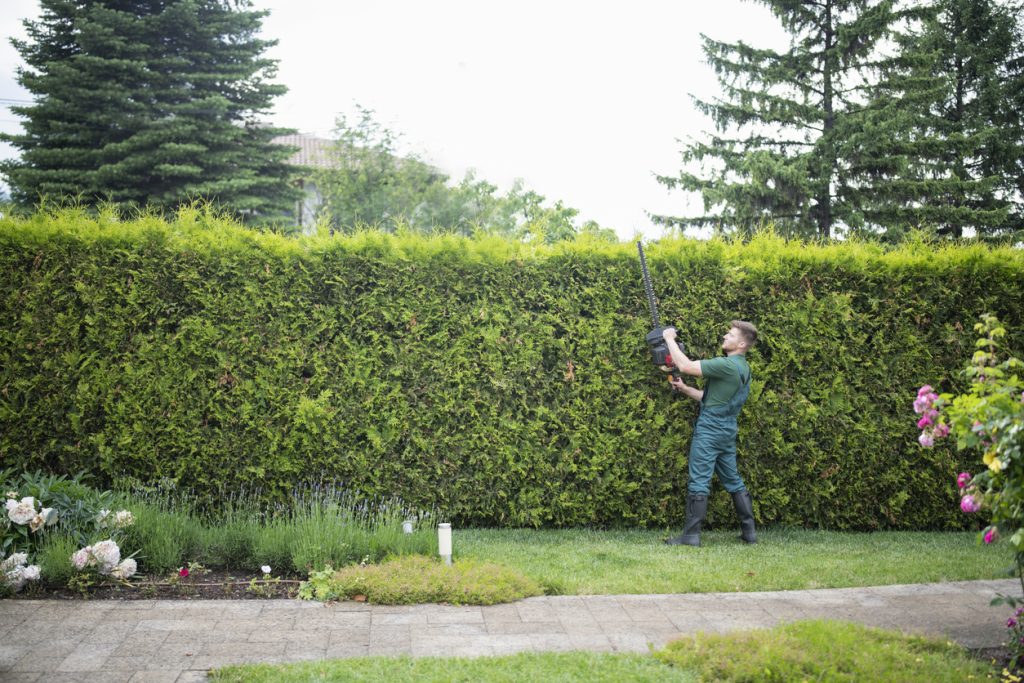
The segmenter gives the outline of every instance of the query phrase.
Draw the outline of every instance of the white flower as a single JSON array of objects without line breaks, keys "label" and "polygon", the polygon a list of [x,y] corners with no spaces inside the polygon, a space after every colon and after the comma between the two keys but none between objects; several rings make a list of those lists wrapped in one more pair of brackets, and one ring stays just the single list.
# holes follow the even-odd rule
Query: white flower
[{"label": "white flower", "polygon": [[6,506],[9,519],[16,524],[23,525],[28,523],[35,518],[36,514],[35,507],[35,500],[31,497],[25,497],[19,502],[15,502],[13,499],[6,502]]},{"label": "white flower", "polygon": [[92,546],[91,554],[99,566],[100,573],[104,574],[108,574],[117,566],[120,561],[120,549],[114,541],[108,539],[100,542]]},{"label": "white flower", "polygon": [[25,581],[24,575],[26,567],[18,566],[7,572],[4,574],[5,582],[17,592],[24,585]]},{"label": "white flower", "polygon": [[45,522],[44,518],[41,514],[37,514],[29,521],[28,525],[31,532],[35,532],[42,528]]},{"label": "white flower", "polygon": [[7,492],[6,493],[6,498],[11,499],[16,499],[19,495],[17,491],[9,491]]},{"label": "white flower", "polygon": [[268,574],[268,576],[271,572],[271,567],[268,565],[264,565],[260,567],[263,574]]},{"label": "white flower", "polygon": [[88,546],[75,552],[71,557],[72,563],[77,570],[83,570],[92,563],[91,546]]},{"label": "white flower", "polygon": [[46,526],[51,526],[55,524],[58,520],[58,514],[56,510],[52,508],[42,508],[40,515],[44,518]]},{"label": "white flower", "polygon": [[115,516],[114,524],[116,528],[124,528],[134,524],[134,519],[132,513],[127,510],[121,510],[116,513]]},{"label": "white flower", "polygon": [[96,522],[99,527],[104,528],[108,525],[108,517],[111,515],[110,510],[102,509],[97,516]]},{"label": "white flower", "polygon": [[137,570],[137,564],[135,560],[130,558],[124,560],[109,573],[116,578],[122,579],[126,579],[134,575]]},{"label": "white flower", "polygon": [[40,571],[38,566],[32,565],[26,567],[19,565],[10,570],[5,572],[2,576],[3,581],[15,591],[20,590],[27,581],[35,581],[40,579]]},{"label": "white flower", "polygon": [[9,557],[0,562],[0,572],[7,572],[19,566],[24,565],[27,560],[27,553],[14,553]]}]

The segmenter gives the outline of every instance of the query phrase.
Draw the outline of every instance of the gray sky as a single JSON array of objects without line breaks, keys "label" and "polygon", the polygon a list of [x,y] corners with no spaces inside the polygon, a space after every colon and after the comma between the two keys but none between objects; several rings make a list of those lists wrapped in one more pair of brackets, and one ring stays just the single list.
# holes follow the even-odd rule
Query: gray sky
[{"label": "gray sky", "polygon": [[[477,0],[379,0],[372,2],[293,0],[254,0],[254,7],[271,11],[263,25],[263,36],[280,42],[269,54],[280,61],[277,82],[289,87],[272,114],[273,123],[328,137],[338,113],[353,113],[355,102],[375,110],[380,122],[403,135],[406,147],[458,179],[470,168],[504,190],[517,178],[552,201],[559,199],[627,239],[638,233],[652,237],[659,234],[644,212],[686,214],[700,207],[680,192],[669,193],[654,180],[654,173],[671,174],[680,168],[678,140],[698,136],[711,125],[692,105],[689,93],[708,98],[718,92],[717,80],[701,54],[699,33],[724,41],[742,40],[764,47],[784,48],[787,39],[764,5],[738,0],[637,0],[633,3],[567,0],[484,2]],[[26,100],[31,96],[14,82],[19,57],[6,38],[24,35],[20,19],[39,16],[37,0],[1,0],[0,15],[0,98]],[[0,131],[18,131],[16,117],[0,105]],[[0,159],[16,154],[13,148],[0,144]]]}]

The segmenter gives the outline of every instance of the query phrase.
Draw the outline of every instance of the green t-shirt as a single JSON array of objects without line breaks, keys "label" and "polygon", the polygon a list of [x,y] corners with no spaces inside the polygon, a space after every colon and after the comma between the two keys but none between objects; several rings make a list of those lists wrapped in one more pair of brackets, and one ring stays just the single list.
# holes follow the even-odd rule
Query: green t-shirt
[{"label": "green t-shirt", "polygon": [[710,359],[700,360],[702,376],[705,380],[704,389],[705,395],[703,403],[708,406],[726,405],[733,397],[744,379],[750,379],[750,368],[743,354],[737,354],[732,356],[724,356]]}]

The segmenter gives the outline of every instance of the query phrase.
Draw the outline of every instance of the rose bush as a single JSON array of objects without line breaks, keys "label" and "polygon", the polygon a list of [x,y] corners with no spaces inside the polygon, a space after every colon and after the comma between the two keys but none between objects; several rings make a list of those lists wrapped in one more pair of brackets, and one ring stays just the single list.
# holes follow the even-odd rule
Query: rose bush
[{"label": "rose bush", "polygon": [[137,573],[137,562],[132,558],[121,559],[121,552],[119,546],[111,538],[81,549],[72,554],[71,561],[76,570],[80,572],[96,572],[102,577],[112,577],[116,579],[125,580]]},{"label": "rose bush", "polygon": [[[0,524],[0,558],[7,556],[25,558],[21,564],[10,568],[0,579],[8,588],[20,589],[26,581],[39,579],[39,567],[28,562],[35,559],[46,534],[55,532],[68,537],[79,546],[99,548],[96,566],[109,570],[101,574],[125,579],[136,572],[135,560],[123,566],[117,560],[110,566],[102,561],[110,557],[110,542],[115,549],[121,533],[135,521],[129,510],[111,511],[115,496],[109,491],[97,492],[82,484],[79,479],[36,473],[15,474],[10,470],[0,470],[0,491],[5,491],[3,520]],[[90,547],[95,540],[108,539]]]},{"label": "rose bush", "polygon": [[10,556],[0,560],[0,594],[9,591],[18,591],[29,581],[36,581],[40,579],[39,567],[35,565],[26,565],[28,557],[26,553],[15,553]]},{"label": "rose bush", "polygon": [[[958,395],[936,393],[930,385],[921,386],[913,405],[921,432],[919,440],[922,446],[931,447],[936,439],[952,436],[960,449],[975,449],[981,452],[981,461],[985,468],[975,475],[963,471],[956,478],[962,512],[972,514],[984,509],[991,514],[991,524],[980,532],[980,540],[987,544],[1006,537],[1015,551],[1016,571],[1024,593],[1024,424],[1024,381],[1020,375],[1024,362],[1004,352],[1006,331],[995,316],[983,315],[975,328],[981,335],[976,344],[977,349],[964,371],[970,382],[969,391]],[[1024,642],[1018,633],[1009,643],[1016,666],[1024,662]],[[1014,606],[1024,602],[1024,598],[1002,596],[993,602]],[[1013,620],[1015,628],[1020,617],[1018,613]]]}]

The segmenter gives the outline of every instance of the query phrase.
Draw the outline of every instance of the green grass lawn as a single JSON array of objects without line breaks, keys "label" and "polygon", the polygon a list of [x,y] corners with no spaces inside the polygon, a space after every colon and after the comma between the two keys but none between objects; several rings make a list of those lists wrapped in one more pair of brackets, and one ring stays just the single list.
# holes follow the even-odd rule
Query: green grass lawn
[{"label": "green grass lawn", "polygon": [[664,546],[662,531],[631,531],[456,529],[453,536],[455,558],[471,558],[505,565],[541,582],[551,592],[570,594],[610,594],[759,591],[922,583],[961,580],[1008,578],[1013,559],[1009,544],[978,545],[975,532],[894,532],[848,533],[793,529],[759,529],[759,545],[745,546],[733,530],[704,533],[701,548]]},{"label": "green grass lawn", "polygon": [[652,655],[588,653],[526,653],[502,657],[454,658],[367,657],[288,664],[235,665],[212,671],[209,678],[217,683],[311,683],[329,681],[492,682],[545,681],[583,681],[587,683],[630,681],[765,681],[883,681],[890,683],[927,681],[933,683],[985,679],[988,667],[968,657],[961,648],[945,642],[838,622],[812,621],[785,625],[770,629],[683,638]]}]

